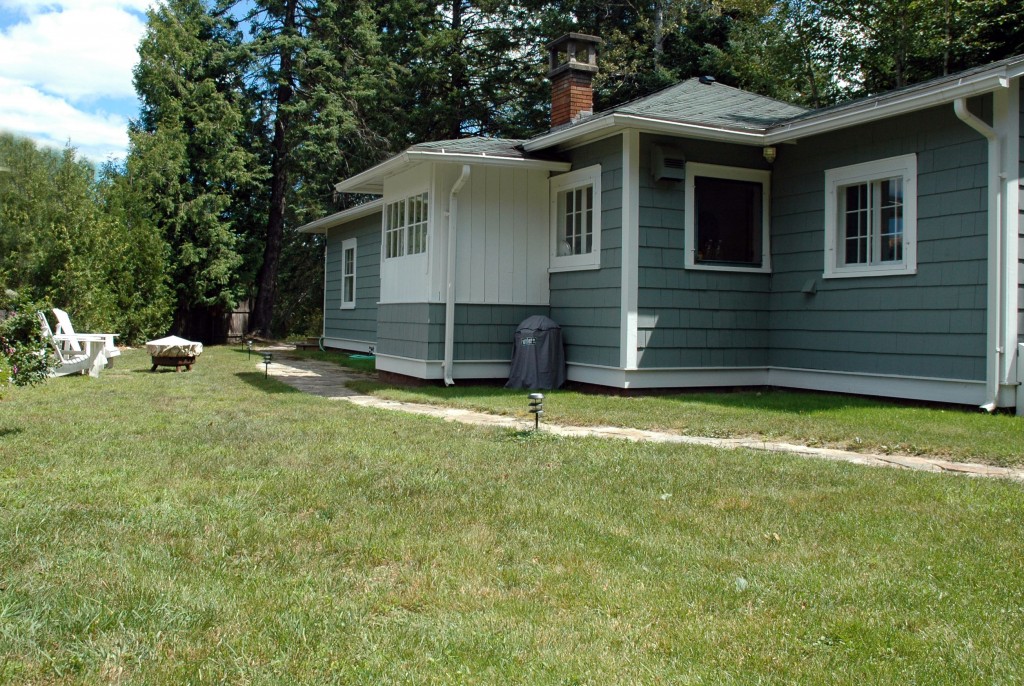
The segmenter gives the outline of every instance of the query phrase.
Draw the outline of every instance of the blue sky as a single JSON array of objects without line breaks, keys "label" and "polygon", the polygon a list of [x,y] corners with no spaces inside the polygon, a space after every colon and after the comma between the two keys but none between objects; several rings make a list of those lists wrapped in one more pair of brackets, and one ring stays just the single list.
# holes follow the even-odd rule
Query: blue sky
[{"label": "blue sky", "polygon": [[145,10],[154,0],[0,0],[0,129],[28,137],[43,145],[62,147],[69,142],[84,156],[96,162],[122,157],[127,153],[127,120],[137,115],[139,106],[132,84],[132,70],[138,59],[135,49],[145,30]]}]

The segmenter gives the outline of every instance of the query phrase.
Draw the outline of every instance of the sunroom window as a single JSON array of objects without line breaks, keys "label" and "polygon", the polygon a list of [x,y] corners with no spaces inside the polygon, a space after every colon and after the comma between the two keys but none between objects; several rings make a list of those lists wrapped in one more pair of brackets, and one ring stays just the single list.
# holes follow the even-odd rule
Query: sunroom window
[{"label": "sunroom window", "polygon": [[427,249],[428,237],[428,194],[424,192],[385,205],[384,220],[384,253],[386,259],[425,253]]}]

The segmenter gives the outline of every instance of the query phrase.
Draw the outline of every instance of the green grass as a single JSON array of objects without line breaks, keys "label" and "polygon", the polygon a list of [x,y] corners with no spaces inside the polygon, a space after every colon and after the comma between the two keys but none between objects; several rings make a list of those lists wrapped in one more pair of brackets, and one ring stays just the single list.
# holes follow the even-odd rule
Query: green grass
[{"label": "green grass", "polygon": [[[865,452],[938,456],[957,461],[975,461],[1004,466],[1024,466],[1024,420],[1008,414],[989,415],[978,410],[916,406],[853,396],[773,390],[735,392],[618,396],[562,390],[545,392],[545,422],[582,426],[615,426],[670,431],[688,435],[711,437],[754,437]],[[495,386],[401,387],[361,380],[350,385],[364,392],[395,400],[446,405],[512,415],[526,413],[528,391],[503,389]]]},{"label": "green grass", "polygon": [[349,353],[336,351],[306,350],[288,351],[288,354],[299,358],[330,362],[358,371],[369,373],[376,372],[375,361],[372,357],[368,359],[366,355],[354,356]]},{"label": "green grass", "polygon": [[1011,684],[1024,680],[1024,500],[1020,484],[826,462],[767,453],[553,437],[468,427],[303,395],[272,379],[237,349],[208,348],[191,373],[149,373],[147,357],[130,351],[97,380],[69,376],[32,389],[16,389],[0,405],[0,684],[404,683],[533,684]]}]

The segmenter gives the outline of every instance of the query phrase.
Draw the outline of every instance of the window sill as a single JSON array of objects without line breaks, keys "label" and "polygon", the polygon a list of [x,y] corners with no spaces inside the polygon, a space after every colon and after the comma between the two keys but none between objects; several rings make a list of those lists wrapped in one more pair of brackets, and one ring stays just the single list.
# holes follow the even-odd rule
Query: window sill
[{"label": "window sill", "polygon": [[339,309],[344,310],[350,310],[355,309],[356,306],[355,303],[346,303],[348,304],[343,303],[340,307]]},{"label": "window sill", "polygon": [[551,264],[548,270],[549,273],[566,272],[574,271],[593,270],[600,269],[600,263],[576,263],[574,264]]},{"label": "window sill", "polygon": [[869,277],[911,276],[916,274],[916,269],[911,269],[904,266],[897,268],[869,268],[849,269],[829,271],[823,273],[822,278],[827,279],[860,278]]},{"label": "window sill", "polygon": [[771,269],[769,265],[745,267],[741,266],[704,264],[700,263],[694,263],[685,265],[686,270],[724,272],[756,274],[759,273],[771,273]]}]

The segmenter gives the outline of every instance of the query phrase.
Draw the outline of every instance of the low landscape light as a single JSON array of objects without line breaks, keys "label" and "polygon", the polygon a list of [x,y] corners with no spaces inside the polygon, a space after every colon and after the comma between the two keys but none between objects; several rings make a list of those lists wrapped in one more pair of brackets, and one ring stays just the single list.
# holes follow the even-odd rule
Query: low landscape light
[{"label": "low landscape light", "polygon": [[245,341],[245,342],[248,352],[248,359],[251,359],[251,354],[254,341],[255,340],[249,339]]},{"label": "low landscape light", "polygon": [[544,413],[543,406],[544,395],[541,393],[532,393],[528,396],[530,401],[529,406],[529,412],[535,416],[535,430],[539,430],[539,422],[540,416]]},{"label": "low landscape light", "polygon": [[271,364],[272,356],[272,352],[262,352],[261,354],[263,359],[263,363],[265,366],[265,378],[269,377],[268,376],[269,365]]}]

